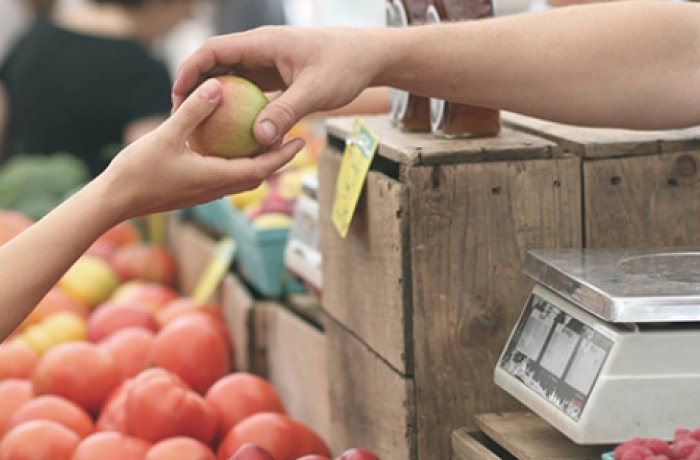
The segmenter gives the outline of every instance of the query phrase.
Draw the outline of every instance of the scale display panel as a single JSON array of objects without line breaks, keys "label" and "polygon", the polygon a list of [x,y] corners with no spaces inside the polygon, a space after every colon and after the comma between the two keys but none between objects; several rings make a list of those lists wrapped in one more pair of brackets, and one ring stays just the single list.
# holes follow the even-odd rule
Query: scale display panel
[{"label": "scale display panel", "polygon": [[596,380],[613,346],[613,341],[594,330],[582,322],[536,294],[532,293],[521,316],[510,341],[500,360],[500,367],[575,421],[579,420],[584,410]]}]

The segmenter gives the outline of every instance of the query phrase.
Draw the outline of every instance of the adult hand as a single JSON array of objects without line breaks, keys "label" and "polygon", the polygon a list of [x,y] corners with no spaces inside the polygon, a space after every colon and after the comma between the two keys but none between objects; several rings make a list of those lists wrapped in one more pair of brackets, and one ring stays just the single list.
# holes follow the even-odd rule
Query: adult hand
[{"label": "adult hand", "polygon": [[257,187],[263,180],[290,160],[304,145],[303,140],[297,138],[253,158],[227,159],[203,156],[189,149],[186,141],[195,128],[216,108],[221,99],[221,85],[212,79],[205,82],[185,100],[177,111],[157,128],[130,145],[120,152],[103,174],[97,178],[92,186],[103,186],[102,191],[109,200],[115,219],[119,220],[156,212],[187,207],[235,193]]},{"label": "adult hand", "polygon": [[254,134],[263,145],[274,145],[301,118],[315,111],[335,109],[353,101],[365,87],[373,84],[385,60],[386,49],[380,45],[383,30],[319,29],[298,29],[287,27],[265,27],[256,30],[211,38],[204,45],[182,64],[173,87],[173,104],[177,108],[193,88],[208,76],[231,72],[249,79],[266,91],[282,90],[281,94],[262,111],[255,123]]}]

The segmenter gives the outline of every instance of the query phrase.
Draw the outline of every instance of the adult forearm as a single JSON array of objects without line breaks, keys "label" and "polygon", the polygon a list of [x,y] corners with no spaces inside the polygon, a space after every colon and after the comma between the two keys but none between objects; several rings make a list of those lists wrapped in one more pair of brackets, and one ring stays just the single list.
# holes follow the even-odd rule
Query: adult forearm
[{"label": "adult forearm", "polygon": [[0,339],[4,338],[15,329],[38,302],[55,284],[66,270],[81,256],[94,240],[116,223],[118,213],[104,208],[111,206],[102,182],[96,181],[89,185],[28,229],[0,248]]},{"label": "adult forearm", "polygon": [[429,26],[384,32],[386,61],[375,82],[404,88],[421,94],[513,111],[568,123],[636,128],[680,127],[700,123],[700,5],[659,2],[626,2],[580,6],[529,14],[443,26]]}]

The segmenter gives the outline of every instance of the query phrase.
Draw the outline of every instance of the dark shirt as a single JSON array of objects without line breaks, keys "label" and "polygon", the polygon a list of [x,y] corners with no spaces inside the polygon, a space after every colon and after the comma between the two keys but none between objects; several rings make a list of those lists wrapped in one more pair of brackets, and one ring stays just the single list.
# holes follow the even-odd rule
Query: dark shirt
[{"label": "dark shirt", "polygon": [[37,22],[16,46],[0,69],[0,80],[5,85],[9,98],[9,122],[6,132],[5,153],[48,154],[59,151],[69,152],[81,158],[88,166],[93,175],[99,174],[109,162],[106,151],[114,151],[114,146],[122,144],[125,127],[132,121],[148,116],[167,115],[171,108],[170,95],[171,80],[164,64],[150,55],[148,50],[134,40],[108,38],[82,34],[64,29],[46,20]]}]

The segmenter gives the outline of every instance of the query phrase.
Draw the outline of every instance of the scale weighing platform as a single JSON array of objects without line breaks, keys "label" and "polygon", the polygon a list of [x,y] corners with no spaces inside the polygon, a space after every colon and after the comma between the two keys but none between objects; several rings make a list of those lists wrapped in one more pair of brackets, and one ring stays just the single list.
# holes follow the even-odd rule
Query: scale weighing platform
[{"label": "scale weighing platform", "polygon": [[677,428],[697,428],[700,424],[700,250],[674,249],[639,250],[625,249],[588,249],[531,251],[527,255],[523,271],[537,282],[500,357],[494,373],[495,383],[578,444],[611,444],[623,442],[633,437],[653,437],[671,440]]}]

